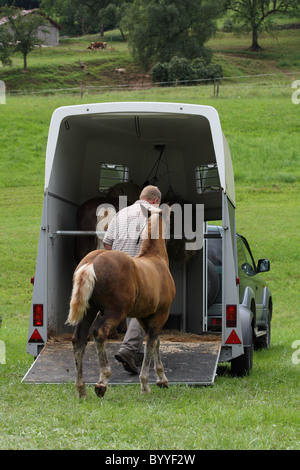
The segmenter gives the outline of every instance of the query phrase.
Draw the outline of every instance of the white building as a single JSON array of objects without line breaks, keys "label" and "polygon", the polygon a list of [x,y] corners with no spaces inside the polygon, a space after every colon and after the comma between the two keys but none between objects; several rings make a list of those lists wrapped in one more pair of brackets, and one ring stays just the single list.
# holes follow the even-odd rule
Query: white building
[{"label": "white building", "polygon": [[[52,19],[38,9],[33,9],[31,10],[22,10],[22,15],[24,16],[38,11],[41,15],[45,17],[48,22],[48,28],[47,26],[48,32],[46,33],[41,30],[38,33],[38,37],[43,41],[43,45],[50,46],[59,46],[59,31],[62,30],[62,27]],[[0,27],[8,21],[7,17],[0,18]],[[40,29],[45,29],[44,27]]]}]

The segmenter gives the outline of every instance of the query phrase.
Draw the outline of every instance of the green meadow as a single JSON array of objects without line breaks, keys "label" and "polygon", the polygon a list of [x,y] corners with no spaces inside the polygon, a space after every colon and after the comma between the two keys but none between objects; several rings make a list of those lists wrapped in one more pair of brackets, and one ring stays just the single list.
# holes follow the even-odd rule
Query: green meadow
[{"label": "green meadow", "polygon": [[[299,394],[300,358],[299,296],[300,256],[299,234],[300,230],[300,104],[292,103],[292,83],[300,70],[294,53],[285,57],[290,65],[284,78],[268,77],[252,82],[221,83],[219,98],[214,98],[212,85],[120,91],[112,90],[97,94],[85,94],[7,95],[6,104],[0,106],[0,313],[3,320],[0,335],[6,349],[5,363],[0,365],[0,449],[84,449],[141,450],[145,449],[170,450],[224,449],[275,450],[300,450]],[[32,289],[30,279],[34,274],[42,210],[45,154],[48,130],[52,113],[58,106],[107,101],[159,101],[201,104],[215,106],[231,150],[236,184],[236,209],[237,229],[248,238],[256,259],[266,257],[270,258],[271,270],[264,276],[272,291],[274,306],[270,350],[255,350],[253,371],[249,377],[232,378],[226,365],[219,366],[214,386],[208,387],[193,387],[175,385],[166,390],[152,386],[150,396],[141,396],[139,386],[110,386],[104,399],[97,398],[92,387],[88,387],[88,398],[83,402],[78,399],[73,385],[31,385],[20,383],[34,359],[25,353]],[[225,54],[224,50],[234,47],[229,36],[223,44],[219,41],[219,55]],[[233,66],[236,73],[238,56],[231,53],[236,64],[227,62],[228,77]],[[275,63],[278,72],[284,54]],[[266,48],[265,54],[275,53]]]}]

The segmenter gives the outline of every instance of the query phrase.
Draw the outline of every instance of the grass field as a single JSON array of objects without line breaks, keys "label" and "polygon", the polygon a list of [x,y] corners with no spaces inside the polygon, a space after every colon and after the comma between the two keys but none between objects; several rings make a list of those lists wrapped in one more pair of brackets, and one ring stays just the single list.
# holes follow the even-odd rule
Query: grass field
[{"label": "grass field", "polygon": [[[0,367],[0,449],[155,449],[159,450],[234,449],[300,449],[299,393],[300,357],[292,343],[300,340],[299,307],[300,248],[299,243],[300,219],[299,201],[300,191],[300,106],[292,103],[292,76],[281,86],[270,77],[265,84],[224,86],[218,99],[214,99],[212,86],[108,92],[97,95],[85,95],[7,96],[6,105],[0,105],[0,257],[0,314],[3,319],[0,336],[6,347],[6,361]],[[25,353],[32,288],[30,278],[34,273],[43,199],[44,163],[47,135],[52,111],[59,106],[80,103],[112,101],[135,101],[139,100],[183,102],[212,105],[219,111],[222,127],[230,145],[236,179],[237,227],[248,238],[256,258],[269,257],[272,270],[264,276],[273,293],[274,307],[270,350],[254,351],[254,367],[250,376],[240,379],[231,377],[226,367],[220,367],[213,387],[171,386],[167,391],[152,387],[150,396],[141,396],[139,386],[111,386],[103,400],[97,399],[92,387],[88,387],[88,396],[85,402],[78,401],[73,385],[25,385],[20,382],[32,363],[32,357]]]}]

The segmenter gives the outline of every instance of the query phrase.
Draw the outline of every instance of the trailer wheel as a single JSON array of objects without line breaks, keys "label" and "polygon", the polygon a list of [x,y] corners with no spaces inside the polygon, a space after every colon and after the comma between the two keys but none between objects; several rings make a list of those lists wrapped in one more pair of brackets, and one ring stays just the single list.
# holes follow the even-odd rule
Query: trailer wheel
[{"label": "trailer wheel", "polygon": [[207,260],[208,284],[208,288],[207,297],[208,307],[209,307],[213,304],[217,297],[220,289],[220,281],[219,274],[214,264],[208,259]]},{"label": "trailer wheel", "polygon": [[247,375],[250,375],[252,369],[253,363],[253,351],[254,347],[253,338],[253,333],[252,335],[252,344],[248,346],[244,347],[244,354],[236,358],[231,360],[231,375],[239,377],[243,377]]}]

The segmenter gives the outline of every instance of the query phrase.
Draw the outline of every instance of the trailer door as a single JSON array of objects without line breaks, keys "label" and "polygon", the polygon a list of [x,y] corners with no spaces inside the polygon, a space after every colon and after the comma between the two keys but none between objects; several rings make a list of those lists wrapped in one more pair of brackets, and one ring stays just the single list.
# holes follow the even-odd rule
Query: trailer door
[{"label": "trailer door", "polygon": [[203,328],[203,332],[207,332],[208,322],[207,318],[208,312],[207,296],[208,282],[207,260],[207,241],[206,237],[207,233],[207,224],[205,221],[204,226],[204,230],[203,251],[203,308],[203,318],[202,322]]},{"label": "trailer door", "polygon": [[239,317],[239,299],[236,242],[235,213],[235,208],[224,192],[223,195],[223,226],[222,249],[222,283],[223,287],[222,296],[222,344],[231,346],[233,356],[238,356],[243,353],[243,342],[240,318]]}]

